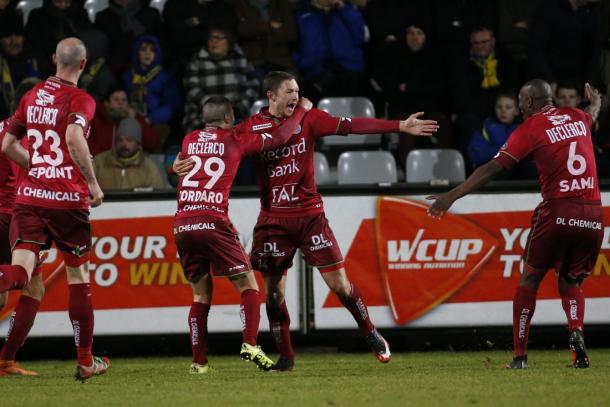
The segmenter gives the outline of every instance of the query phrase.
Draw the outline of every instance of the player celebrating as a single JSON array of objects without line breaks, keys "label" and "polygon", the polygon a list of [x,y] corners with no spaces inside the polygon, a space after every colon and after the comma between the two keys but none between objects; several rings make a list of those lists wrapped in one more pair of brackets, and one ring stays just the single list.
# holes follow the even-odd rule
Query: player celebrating
[{"label": "player celebrating", "polygon": [[599,252],[603,236],[603,218],[590,126],[597,118],[601,104],[601,96],[589,84],[585,84],[585,96],[591,103],[584,112],[575,108],[555,108],[552,103],[552,92],[549,84],[538,78],[526,83],[519,92],[519,106],[526,120],[514,131],[498,154],[491,161],[480,167],[462,184],[442,195],[427,197],[435,201],[427,212],[432,216],[439,218],[450,208],[454,201],[484,185],[503,169],[509,169],[531,153],[538,171],[543,200],[533,212],[531,232],[528,237],[524,258],[524,269],[521,280],[513,301],[513,333],[515,356],[507,368],[520,369],[527,368],[527,344],[530,322],[535,310],[537,290],[548,269],[555,268],[558,275],[558,287],[570,331],[569,338],[573,368],[585,368],[589,366],[589,361],[585,348],[583,332],[584,320],[584,298],[580,287],[584,279],[591,273]]},{"label": "player celebrating", "polygon": [[[73,326],[77,353],[77,367],[75,377],[83,381],[95,375],[105,373],[111,365],[107,358],[94,357],[91,352],[93,337],[93,311],[90,294],[88,261],[91,244],[91,235],[89,217],[89,206],[94,207],[101,205],[103,194],[95,178],[85,137],[95,110],[95,101],[83,91],[77,88],[76,84],[86,64],[86,50],[81,41],[75,38],[68,38],[58,43],[53,59],[57,67],[56,75],[37,85],[23,97],[17,110],[10,122],[8,131],[3,140],[2,151],[24,168],[29,168],[27,175],[19,186],[11,224],[12,266],[0,265],[0,292],[22,288],[31,280],[39,252],[48,248],[52,240],[62,253],[66,267],[70,294],[69,303],[69,316]],[[28,151],[24,149],[17,140],[26,135],[30,143]]]},{"label": "player celebrating", "polygon": [[247,255],[240,243],[236,232],[228,217],[228,201],[230,190],[240,162],[244,156],[279,147],[290,138],[306,110],[311,109],[311,103],[305,99],[301,101],[293,118],[284,126],[270,134],[237,133],[233,128],[234,116],[230,101],[223,96],[215,96],[207,100],[203,107],[203,118],[206,125],[205,129],[192,132],[184,138],[181,155],[192,160],[195,165],[180,181],[178,188],[178,208],[175,219],[174,232],[177,247],[185,274],[191,285],[194,297],[188,319],[193,359],[190,372],[198,375],[209,372],[207,356],[207,318],[211,303],[213,286],[210,271],[211,267],[215,275],[228,277],[241,296],[241,312],[243,327],[243,343],[240,353],[241,359],[252,360],[261,370],[270,370],[274,364],[256,344],[260,318],[259,290]]},{"label": "player celebrating", "polygon": [[[339,298],[355,319],[361,332],[378,360],[384,363],[389,362],[391,355],[389,346],[370,320],[367,308],[358,288],[348,280],[341,252],[325,216],[322,199],[316,188],[313,164],[314,145],[318,137],[330,135],[365,134],[402,131],[413,135],[429,135],[437,130],[436,122],[418,119],[419,113],[402,122],[374,119],[333,117],[318,109],[313,109],[307,113],[294,134],[282,148],[262,152],[256,158],[258,183],[262,191],[261,210],[254,232],[251,259],[253,267],[262,272],[265,286],[267,315],[273,338],[281,356],[273,369],[277,371],[291,371],[294,365],[294,354],[290,338],[290,317],[284,300],[287,269],[291,266],[296,249],[301,249],[308,263],[318,268],[328,286]],[[241,124],[243,131],[262,133],[278,127],[293,115],[299,96],[299,88],[294,76],[286,72],[274,71],[266,75],[263,85],[270,105]],[[175,168],[178,173],[185,171],[180,167],[186,163],[177,162]]]}]

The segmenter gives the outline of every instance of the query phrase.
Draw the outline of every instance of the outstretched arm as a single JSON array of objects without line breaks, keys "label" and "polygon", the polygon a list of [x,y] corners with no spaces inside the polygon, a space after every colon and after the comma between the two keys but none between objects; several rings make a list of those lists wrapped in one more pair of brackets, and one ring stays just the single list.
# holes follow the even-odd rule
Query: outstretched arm
[{"label": "outstretched arm", "polygon": [[21,144],[16,137],[12,134],[7,132],[4,137],[2,141],[2,152],[24,169],[28,169],[29,165],[29,153]]},{"label": "outstretched arm", "polygon": [[419,112],[412,115],[407,119],[402,121],[371,118],[340,118],[331,116],[325,113],[312,123],[315,128],[316,136],[359,134],[373,134],[393,132],[398,131],[416,136],[429,136],[436,132],[439,126],[435,120],[423,120],[418,118],[424,113]]},{"label": "outstretched arm", "polygon": [[436,196],[435,195],[429,196],[426,199],[434,201],[428,210],[428,215],[439,219],[443,216],[456,200],[474,191],[487,183],[505,168],[493,159],[479,167],[461,184],[444,194]]}]

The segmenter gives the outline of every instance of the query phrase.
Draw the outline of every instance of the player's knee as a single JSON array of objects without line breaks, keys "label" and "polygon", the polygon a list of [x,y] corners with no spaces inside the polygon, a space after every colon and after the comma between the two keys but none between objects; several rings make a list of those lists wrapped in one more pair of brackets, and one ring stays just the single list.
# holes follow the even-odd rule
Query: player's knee
[{"label": "player's knee", "polygon": [[22,290],[22,294],[33,298],[39,301],[41,301],[44,296],[45,292],[45,287],[43,283],[36,283],[37,280],[33,280]]},{"label": "player's knee", "polygon": [[279,289],[267,289],[266,292],[266,304],[271,307],[275,308],[279,308],[284,301],[285,299],[284,293],[278,288]]},{"label": "player's knee", "polygon": [[346,299],[350,297],[351,293],[351,285],[348,281],[344,280],[339,280],[328,284],[331,291],[341,299]]}]

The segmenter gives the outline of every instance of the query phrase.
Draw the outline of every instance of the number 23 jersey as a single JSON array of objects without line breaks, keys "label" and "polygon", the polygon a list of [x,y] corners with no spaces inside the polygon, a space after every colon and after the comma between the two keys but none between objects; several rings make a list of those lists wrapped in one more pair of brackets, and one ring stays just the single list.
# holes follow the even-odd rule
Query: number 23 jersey
[{"label": "number 23 jersey", "polygon": [[595,201],[599,201],[600,197],[595,158],[590,129],[592,123],[591,116],[579,109],[573,108],[557,108],[549,106],[530,117],[513,132],[495,158],[504,168],[510,168],[531,153],[537,169],[540,183],[542,196],[544,200],[572,198]]},{"label": "number 23 jersey", "polygon": [[68,125],[74,124],[83,128],[84,136],[88,137],[89,123],[93,118],[96,104],[93,98],[73,84],[56,77],[52,77],[38,84],[23,97],[17,110],[10,120],[8,132],[20,139],[26,136],[28,140],[28,149],[30,157],[29,169],[17,191],[16,203],[59,209],[89,209],[88,201],[89,193],[86,179],[70,155],[65,136]]}]

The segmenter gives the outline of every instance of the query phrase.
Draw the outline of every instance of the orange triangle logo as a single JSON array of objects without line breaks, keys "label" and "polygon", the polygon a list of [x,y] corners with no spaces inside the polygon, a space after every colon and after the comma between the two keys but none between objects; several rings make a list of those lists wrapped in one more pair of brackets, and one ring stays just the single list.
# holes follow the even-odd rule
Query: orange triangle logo
[{"label": "orange triangle logo", "polygon": [[448,213],[440,221],[427,216],[427,205],[398,197],[379,197],[377,204],[376,237],[377,255],[384,288],[389,306],[397,323],[402,325],[421,316],[441,303],[469,282],[489,259],[499,245],[496,238],[476,224],[462,217]]}]

